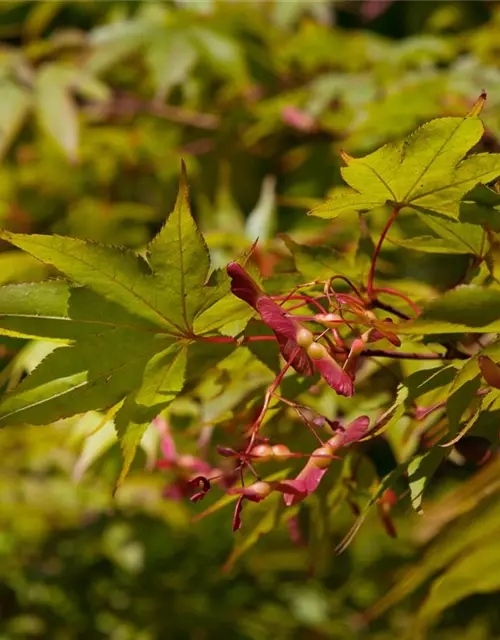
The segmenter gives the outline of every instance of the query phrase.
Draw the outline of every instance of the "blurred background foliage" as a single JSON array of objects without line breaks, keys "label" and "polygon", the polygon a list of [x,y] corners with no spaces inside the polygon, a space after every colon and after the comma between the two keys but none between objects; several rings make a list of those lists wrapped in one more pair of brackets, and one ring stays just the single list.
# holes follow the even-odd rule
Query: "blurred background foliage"
[{"label": "blurred background foliage", "polygon": [[[289,0],[132,2],[1,2],[0,11],[0,225],[14,231],[56,233],[141,248],[160,227],[175,198],[181,156],[187,161],[193,208],[217,264],[223,264],[259,236],[264,276],[293,263],[308,278],[334,263],[336,249],[364,258],[355,231],[341,223],[307,218],[304,213],[340,182],[340,150],[359,155],[404,135],[431,117],[464,114],[484,87],[488,92],[483,149],[500,150],[500,6],[495,2],[438,2]],[[197,506],[162,496],[169,477],[155,470],[159,434],[151,429],[142,443],[142,456],[122,490],[111,496],[120,462],[112,425],[98,415],[91,414],[45,428],[17,427],[0,432],[0,638],[151,640],[158,638],[202,640],[226,635],[237,640],[324,638],[457,638],[480,640],[499,637],[500,508],[497,453],[484,468],[446,463],[433,480],[424,516],[410,515],[405,505],[395,511],[398,539],[389,538],[375,515],[370,515],[347,552],[335,558],[331,550],[353,520],[331,492],[311,499],[306,512],[307,545],[290,542],[288,529],[259,516],[259,507],[245,509],[247,553],[228,571],[223,570],[234,544],[227,508],[193,524]],[[201,386],[196,407],[188,399],[174,404],[171,419],[183,437],[176,439],[179,451],[194,452],[191,424],[198,420],[223,422],[251,390],[269,383],[269,371],[260,365],[247,381],[245,355],[227,363]],[[389,248],[388,272],[414,276],[438,290],[452,284],[463,267],[462,256],[411,255],[413,259],[391,264]],[[2,337],[0,344],[0,385],[11,386],[38,363],[51,346]],[[43,279],[55,275],[30,257],[4,245],[0,246],[0,284]],[[378,389],[376,377],[371,393],[359,399],[365,414],[387,400],[387,386]],[[376,475],[374,469],[392,463],[383,441],[365,472],[368,486]],[[329,414],[331,398],[307,398]],[[408,445],[392,433],[392,451]],[[285,412],[279,427],[287,434],[291,418]],[[277,234],[286,233],[295,259]],[[292,241],[322,248],[296,247]],[[272,533],[252,546],[268,528]],[[280,288],[277,275],[268,284]],[[375,216],[372,232],[381,227]]]}]

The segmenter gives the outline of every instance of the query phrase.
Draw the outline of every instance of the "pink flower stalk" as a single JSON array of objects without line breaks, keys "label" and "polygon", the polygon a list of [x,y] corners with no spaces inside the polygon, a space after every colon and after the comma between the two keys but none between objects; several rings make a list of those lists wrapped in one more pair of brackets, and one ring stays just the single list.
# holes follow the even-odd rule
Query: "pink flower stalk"
[{"label": "pink flower stalk", "polygon": [[301,547],[306,545],[305,541],[303,538],[300,527],[299,519],[296,514],[288,519],[288,525],[289,535],[290,539],[295,546],[299,546]]},{"label": "pink flower stalk", "polygon": [[251,451],[237,451],[233,448],[216,445],[217,452],[221,455],[228,458],[235,458],[246,461],[250,460],[253,462],[262,462],[272,460],[280,460],[282,461],[294,456],[288,447],[283,444],[270,445],[266,440],[252,447]]},{"label": "pink flower stalk", "polygon": [[304,467],[295,479],[288,482],[288,484],[293,486],[296,490],[295,494],[289,493],[284,496],[284,501],[287,506],[291,506],[300,502],[317,489],[321,480],[326,473],[333,457],[333,449],[327,445],[315,450]]},{"label": "pink flower stalk", "polygon": [[313,366],[305,351],[299,347],[296,341],[296,336],[301,327],[298,322],[286,316],[286,311],[271,299],[239,264],[232,262],[227,265],[227,272],[231,279],[231,287],[232,293],[255,309],[259,314],[263,322],[273,330],[277,339],[280,350],[283,356],[298,373],[308,376],[313,374]]},{"label": "pink flower stalk", "polygon": [[227,265],[227,272],[232,281],[230,290],[238,297],[254,308],[259,314],[263,322],[275,333],[280,350],[284,358],[297,372],[307,376],[313,374],[315,368],[324,379],[339,395],[352,396],[354,392],[353,382],[350,377],[331,356],[324,346],[313,341],[313,335],[295,319],[289,316],[285,310],[268,296],[239,264],[232,262]]},{"label": "pink flower stalk", "polygon": [[295,479],[287,482],[288,487],[292,486],[297,490],[294,495],[290,490],[284,497],[285,505],[290,506],[296,504],[316,490],[327,471],[336,451],[341,448],[359,440],[366,434],[369,426],[369,418],[366,416],[361,416],[353,421],[343,430],[337,433],[322,447],[315,450],[304,467]]},{"label": "pink flower stalk", "polygon": [[198,476],[192,479],[187,483],[192,487],[198,487],[199,491],[193,494],[189,499],[193,502],[197,502],[204,498],[206,494],[210,491],[211,487],[210,481],[206,477],[202,476]]},{"label": "pink flower stalk", "polygon": [[392,489],[387,489],[377,501],[377,505],[380,519],[387,533],[391,537],[397,537],[397,532],[391,516],[391,510],[398,500],[397,496]]},{"label": "pink flower stalk", "polygon": [[239,495],[234,514],[233,521],[233,531],[238,530],[241,526],[241,514],[244,499],[258,503],[266,498],[275,490],[279,491],[285,494],[299,495],[300,491],[290,481],[272,482],[258,481],[247,487],[241,487],[229,489],[227,493],[230,495]]}]

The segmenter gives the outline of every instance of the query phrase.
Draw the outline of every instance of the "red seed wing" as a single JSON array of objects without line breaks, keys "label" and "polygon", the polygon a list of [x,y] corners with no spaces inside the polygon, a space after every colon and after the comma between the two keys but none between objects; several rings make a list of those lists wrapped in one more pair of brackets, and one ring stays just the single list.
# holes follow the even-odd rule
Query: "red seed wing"
[{"label": "red seed wing", "polygon": [[266,295],[257,300],[256,307],[264,323],[272,329],[276,334],[280,334],[295,341],[297,332],[300,328],[297,322],[286,316],[286,311]]},{"label": "red seed wing", "polygon": [[287,481],[287,484],[292,486],[295,491],[293,494],[292,492],[284,494],[284,500],[286,505],[289,506],[299,503],[311,493],[317,489],[321,480],[328,470],[328,467],[324,468],[319,468],[314,464],[314,460],[310,459],[295,480]]},{"label": "red seed wing", "polygon": [[[288,363],[291,359],[291,365],[294,369],[296,371],[302,375],[307,376],[313,375],[314,371],[313,363],[303,348],[299,347],[297,343],[293,340],[288,339],[281,335],[279,335],[275,331],[281,354]],[[297,355],[293,355],[295,351]]]},{"label": "red seed wing", "polygon": [[352,396],[354,393],[354,387],[352,379],[348,375],[332,357],[330,356],[313,361],[314,365],[320,373],[323,378],[327,383],[331,387],[340,395],[348,397]]}]

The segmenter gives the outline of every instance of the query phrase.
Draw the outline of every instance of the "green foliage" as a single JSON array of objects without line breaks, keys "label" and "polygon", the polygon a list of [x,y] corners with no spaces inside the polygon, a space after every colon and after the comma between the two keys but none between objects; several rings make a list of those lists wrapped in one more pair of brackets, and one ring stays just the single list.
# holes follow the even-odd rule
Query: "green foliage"
[{"label": "green foliage", "polygon": [[[396,636],[490,638],[498,626],[495,536],[498,532],[498,463],[500,258],[498,8],[492,3],[381,3],[375,16],[373,3],[289,2],[3,3],[0,12],[0,423],[6,470],[0,474],[1,637],[213,638],[224,632],[235,638],[392,638]],[[344,444],[356,419],[370,426]],[[225,270],[231,260],[241,265],[240,280]],[[289,447],[282,459],[271,447]]]},{"label": "green foliage", "polygon": [[408,207],[423,212],[428,211],[458,220],[462,198],[479,183],[488,183],[500,176],[500,156],[493,154],[480,154],[464,157],[481,138],[484,130],[475,108],[466,118],[440,118],[423,125],[408,137],[403,143],[386,145],[364,158],[343,157],[348,165],[341,172],[344,179],[353,190],[347,192],[341,191],[337,198],[313,210],[314,214],[323,217],[334,217],[342,213],[370,210],[386,204],[399,208]]},{"label": "green foliage", "polygon": [[[184,168],[176,204],[166,223],[146,249],[147,261],[130,251],[65,237],[23,235],[3,232],[3,237],[45,263],[53,266],[88,289],[73,289],[81,300],[73,302],[69,288],[60,281],[5,287],[7,335],[73,340],[69,347],[57,349],[38,366],[35,373],[5,397],[0,404],[0,422],[2,426],[21,423],[44,424],[90,410],[107,410],[117,403],[125,401],[116,414],[116,426],[124,457],[124,465],[120,480],[126,475],[143,434],[151,420],[172,402],[184,386],[189,345],[196,337],[193,333],[193,324],[198,319],[201,326],[219,329],[228,321],[220,312],[206,325],[203,318],[204,312],[230,294],[227,282],[217,273],[209,284],[210,261],[208,250],[190,212]],[[65,330],[58,332],[61,321],[48,318],[55,316],[77,326],[70,337]],[[26,328],[27,315],[34,322],[41,320],[32,329]],[[197,366],[196,377],[204,376],[204,366]],[[92,310],[92,318],[81,317],[88,313],[90,301]]]}]

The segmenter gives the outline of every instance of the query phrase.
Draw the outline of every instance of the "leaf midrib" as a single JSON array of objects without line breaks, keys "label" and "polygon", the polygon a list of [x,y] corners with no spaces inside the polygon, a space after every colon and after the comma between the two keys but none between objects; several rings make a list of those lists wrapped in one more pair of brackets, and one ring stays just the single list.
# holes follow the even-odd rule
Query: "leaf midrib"
[{"label": "leaf midrib", "polygon": [[374,168],[367,164],[363,162],[360,162],[359,164],[369,169],[380,181],[387,190],[392,197],[393,200],[397,201],[397,199],[396,195],[393,191],[389,185],[385,180]]},{"label": "leaf midrib", "polygon": [[[184,256],[184,249],[182,239],[182,218],[180,210],[184,203],[183,201],[179,208],[177,215],[177,230],[179,253],[180,275],[180,283],[181,301],[183,318],[187,329],[192,333],[192,328],[187,316],[186,293],[185,289]],[[183,193],[183,199],[187,196]]]}]

